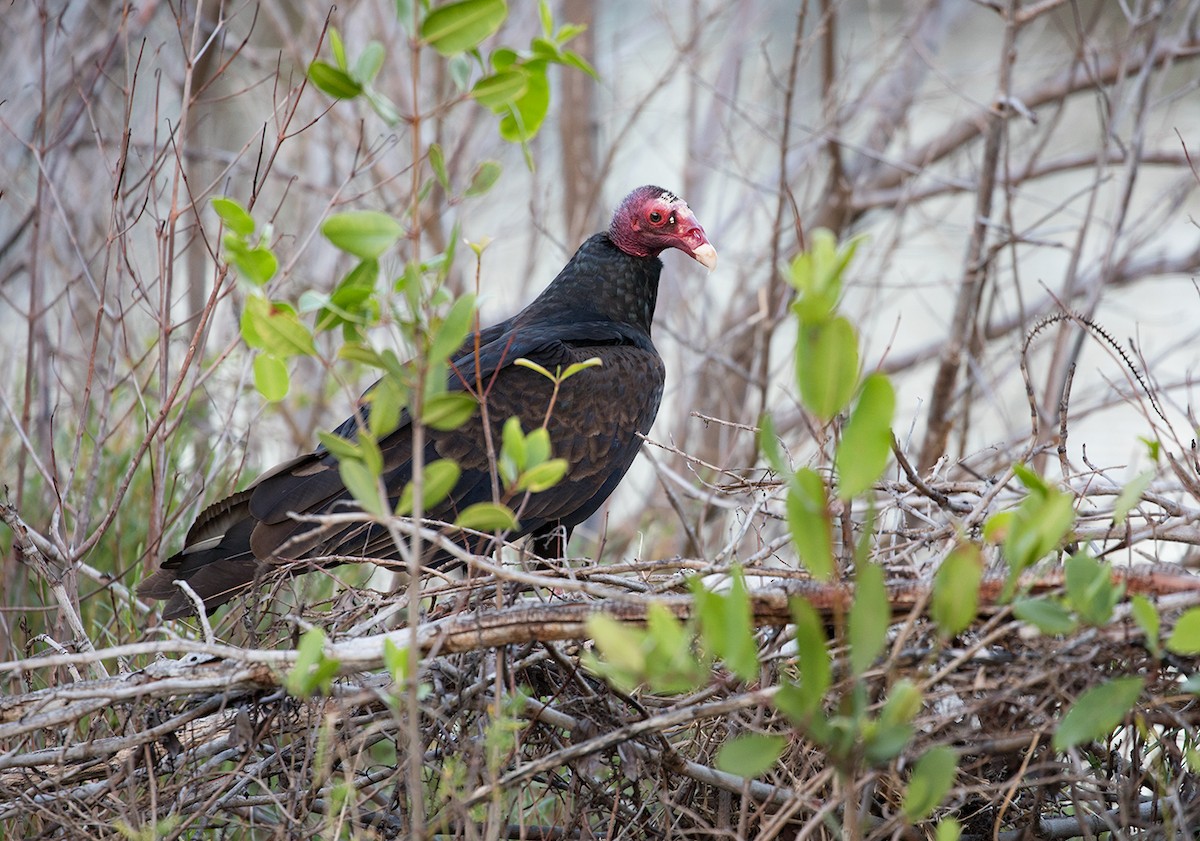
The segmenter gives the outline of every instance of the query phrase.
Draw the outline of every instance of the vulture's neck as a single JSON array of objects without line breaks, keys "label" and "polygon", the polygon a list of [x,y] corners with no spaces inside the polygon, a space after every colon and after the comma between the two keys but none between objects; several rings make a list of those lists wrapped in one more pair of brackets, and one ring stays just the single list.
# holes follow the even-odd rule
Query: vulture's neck
[{"label": "vulture's neck", "polygon": [[542,294],[525,309],[522,317],[542,319],[567,316],[576,321],[606,320],[635,326],[649,336],[655,308],[662,263],[658,256],[636,256],[625,253],[612,242],[607,233],[598,233],[587,240]]}]

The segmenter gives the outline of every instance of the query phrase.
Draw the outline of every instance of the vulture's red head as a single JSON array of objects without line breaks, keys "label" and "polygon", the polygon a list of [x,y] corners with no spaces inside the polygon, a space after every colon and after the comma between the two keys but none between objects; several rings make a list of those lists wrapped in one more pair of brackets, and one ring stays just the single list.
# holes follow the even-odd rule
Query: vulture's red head
[{"label": "vulture's red head", "polygon": [[609,237],[622,251],[635,256],[656,256],[668,248],[679,249],[711,270],[716,266],[717,253],[708,240],[703,229],[684,201],[669,191],[657,186],[647,185],[634,190],[622,202],[615,212],[609,231]]}]

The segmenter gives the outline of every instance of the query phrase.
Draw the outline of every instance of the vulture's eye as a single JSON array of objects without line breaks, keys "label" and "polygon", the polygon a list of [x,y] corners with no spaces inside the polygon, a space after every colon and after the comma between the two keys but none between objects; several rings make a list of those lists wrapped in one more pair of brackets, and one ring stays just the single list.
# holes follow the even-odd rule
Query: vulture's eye
[{"label": "vulture's eye", "polygon": [[662,215],[659,211],[655,210],[650,212],[649,219],[653,224],[657,224],[661,223],[662,219]]}]

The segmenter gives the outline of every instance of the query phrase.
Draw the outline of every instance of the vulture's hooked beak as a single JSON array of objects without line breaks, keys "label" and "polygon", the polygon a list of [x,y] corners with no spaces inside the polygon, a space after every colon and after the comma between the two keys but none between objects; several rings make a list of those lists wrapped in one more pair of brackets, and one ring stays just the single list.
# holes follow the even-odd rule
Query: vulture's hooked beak
[{"label": "vulture's hooked beak", "polygon": [[706,267],[710,272],[715,269],[717,263],[718,257],[716,250],[709,242],[705,241],[699,246],[692,250],[691,255],[693,258]]}]

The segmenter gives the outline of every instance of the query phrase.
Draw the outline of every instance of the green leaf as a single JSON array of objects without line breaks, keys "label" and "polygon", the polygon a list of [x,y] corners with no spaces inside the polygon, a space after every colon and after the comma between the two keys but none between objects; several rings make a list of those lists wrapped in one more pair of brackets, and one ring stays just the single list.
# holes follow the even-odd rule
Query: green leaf
[{"label": "green leaf", "polygon": [[979,598],[979,588],[983,573],[983,560],[979,548],[973,544],[960,544],[944,560],[935,574],[931,599],[931,615],[943,638],[954,637],[968,627],[977,614]]},{"label": "green leaf", "polygon": [[646,653],[641,635],[617,620],[605,614],[595,613],[588,617],[586,624],[589,637],[594,640],[602,661],[594,657],[584,658],[588,667],[626,691],[634,689],[646,672]]},{"label": "green leaf", "polygon": [[736,736],[721,746],[716,757],[716,765],[720,770],[746,778],[755,778],[773,767],[788,744],[787,737],[750,733]]},{"label": "green leaf", "polygon": [[345,486],[363,510],[379,518],[384,518],[390,513],[382,498],[378,474],[371,471],[363,461],[352,459],[340,459],[338,463],[339,474]]},{"label": "green leaf", "polygon": [[475,320],[475,295],[465,294],[457,299],[436,330],[430,343],[427,358],[432,361],[440,362],[449,360],[451,356],[464,342],[471,331]]},{"label": "green leaf", "polygon": [[398,378],[390,374],[383,377],[365,396],[370,408],[368,416],[368,429],[377,440],[399,428],[404,406],[409,392]]},{"label": "green leaf", "polygon": [[1065,565],[1066,601],[1086,624],[1097,627],[1106,625],[1111,618],[1116,605],[1124,595],[1124,583],[1113,583],[1111,566],[1092,557],[1087,552],[1078,552],[1068,558]]},{"label": "green leaf", "polygon": [[278,260],[269,247],[261,245],[253,248],[247,246],[245,242],[232,233],[227,233],[223,240],[223,257],[237,272],[245,280],[255,286],[260,287],[264,285],[274,276],[278,269]]},{"label": "green leaf", "polygon": [[1003,546],[1004,555],[1012,569],[1011,582],[1026,568],[1059,547],[1074,523],[1075,517],[1073,496],[1049,485],[1022,465],[1015,465],[1013,469],[1018,477],[1029,488],[1029,493],[1016,510],[1010,522]]},{"label": "green leaf", "polygon": [[1146,596],[1139,594],[1134,594],[1131,599],[1131,612],[1134,619],[1145,635],[1147,648],[1154,657],[1161,657],[1162,652],[1160,638],[1160,630],[1161,622],[1159,614],[1153,603]]},{"label": "green leaf", "polygon": [[1131,509],[1141,501],[1141,497],[1153,480],[1155,472],[1152,468],[1142,472],[1124,487],[1114,503],[1113,525],[1123,525]]},{"label": "green leaf", "polygon": [[332,681],[340,667],[337,660],[325,656],[324,647],[326,640],[325,634],[318,628],[312,628],[303,634],[297,646],[297,660],[285,677],[284,686],[288,693],[296,697],[307,697],[318,689],[326,694],[332,689]]},{"label": "green leaf", "polygon": [[542,427],[537,427],[524,437],[525,455],[524,467],[531,468],[546,462],[551,456],[551,444],[548,430]]},{"label": "green leaf", "polygon": [[872,665],[883,649],[891,616],[882,568],[874,563],[866,562],[858,566],[854,599],[849,611],[848,622],[848,637],[850,649],[849,663],[854,675],[861,675]]},{"label": "green leaf", "polygon": [[831,524],[825,485],[819,474],[809,468],[803,468],[795,473],[786,498],[786,514],[791,535],[801,561],[816,578],[827,582],[832,576],[834,569]]},{"label": "green leaf", "polygon": [[289,374],[285,361],[269,353],[260,353],[254,358],[253,367],[256,388],[265,399],[272,402],[276,402],[283,399],[287,395],[289,388]]},{"label": "green leaf", "polygon": [[730,590],[725,593],[709,590],[698,576],[689,578],[688,584],[696,603],[701,635],[705,648],[723,661],[742,681],[751,682],[759,677],[758,649],[754,639],[749,598],[743,573],[740,567],[734,566]]},{"label": "green leaf", "polygon": [[508,507],[501,504],[489,502],[481,502],[469,506],[461,512],[453,524],[459,527],[484,532],[497,532],[510,531],[518,528],[519,524],[515,515]]},{"label": "green leaf", "polygon": [[511,105],[517,102],[527,89],[529,82],[529,74],[518,68],[502,70],[482,78],[472,87],[471,96],[483,106],[495,112],[501,113]]},{"label": "green leaf", "polygon": [[947,817],[938,822],[934,838],[934,841],[959,841],[962,834],[962,828],[960,823],[955,819],[951,817]]},{"label": "green leaf", "polygon": [[550,99],[550,90],[544,64],[536,65],[533,61],[524,65],[527,72],[526,90],[518,99],[507,107],[507,112],[500,121],[499,132],[502,139],[514,143],[526,143],[537,134],[548,112]]},{"label": "green leaf", "polygon": [[449,57],[476,47],[486,38],[496,32],[507,16],[507,4],[502,0],[463,0],[439,7],[430,12],[421,26],[421,39],[444,56]]},{"label": "green leaf", "polygon": [[[423,473],[422,494],[422,510],[427,513],[436,505],[445,499],[455,487],[462,471],[453,459],[439,459],[426,465]],[[415,510],[413,504],[415,499],[414,484],[411,480],[405,486],[396,507],[396,515],[407,516]]]},{"label": "green leaf", "polygon": [[473,173],[468,187],[465,192],[465,197],[475,197],[483,195],[489,191],[499,178],[503,170],[499,163],[491,160],[486,160],[479,164]]},{"label": "green leaf", "polygon": [[383,661],[394,684],[402,687],[409,677],[408,648],[398,646],[389,638],[385,638],[383,645]]},{"label": "green leaf", "polygon": [[797,726],[806,726],[813,715],[820,710],[825,695],[832,683],[832,666],[829,654],[823,619],[807,600],[793,597],[788,604],[795,624],[795,642],[799,664],[799,684],[784,683],[776,699],[776,705]]},{"label": "green leaf", "polygon": [[385,57],[385,51],[383,45],[378,41],[370,40],[356,61],[353,73],[353,78],[360,83],[365,85],[373,81],[383,64]]},{"label": "green leaf", "polygon": [[645,681],[657,693],[673,693],[694,691],[711,675],[708,661],[702,661],[693,650],[693,637],[689,630],[662,603],[652,602],[648,608],[646,628],[642,644],[643,650],[647,651]]},{"label": "green leaf", "polygon": [[338,459],[365,460],[361,446],[355,442],[329,432],[318,431],[318,438],[324,448]]},{"label": "green leaf", "polygon": [[283,304],[269,301],[260,295],[252,295],[246,299],[246,305],[241,318],[241,333],[248,345],[282,358],[303,355],[312,356],[317,354],[311,332],[299,319],[294,310]]},{"label": "green leaf", "polygon": [[854,328],[846,318],[838,316],[826,322],[801,326],[796,356],[796,369],[802,402],[807,409],[823,421],[829,421],[846,407],[857,388],[859,362],[857,337]]},{"label": "green leaf", "polygon": [[517,483],[517,490],[523,492],[541,493],[557,485],[567,473],[569,465],[565,459],[555,458],[529,468],[521,474]]},{"label": "green leaf", "polygon": [[524,357],[520,357],[514,360],[513,364],[534,371],[553,382],[557,381],[556,375],[540,364]]},{"label": "green leaf", "polygon": [[376,259],[395,244],[403,233],[403,227],[391,216],[375,211],[350,211],[330,216],[321,227],[322,233],[339,249],[365,260]]},{"label": "green leaf", "polygon": [[1172,632],[1165,645],[1168,650],[1174,653],[1182,655],[1193,655],[1200,654],[1200,608],[1191,608],[1183,613],[1178,619]]},{"label": "green leaf", "polygon": [[467,422],[477,409],[478,403],[472,395],[464,392],[445,392],[427,398],[423,407],[421,422],[425,425],[440,431],[455,430]]},{"label": "green leaf", "polygon": [[329,30],[329,38],[330,48],[335,60],[337,67],[343,71],[348,70],[348,64],[343,41],[337,28],[331,26]]},{"label": "green leaf", "polygon": [[836,460],[839,478],[838,494],[841,499],[848,500],[868,490],[882,476],[891,453],[892,435],[891,427],[895,408],[895,392],[888,377],[881,373],[873,373],[865,379],[857,404],[844,430],[842,439],[837,449]]},{"label": "green leaf", "polygon": [[239,202],[226,197],[214,197],[212,201],[212,207],[227,228],[236,235],[243,238],[249,237],[253,233],[255,225],[252,218]]},{"label": "green leaf", "polygon": [[520,418],[513,416],[507,419],[502,429],[499,471],[506,485],[512,485],[524,470],[527,464],[527,454],[526,439],[521,429]]},{"label": "green leaf", "polygon": [[440,144],[433,143],[429,146],[428,153],[431,168],[442,189],[448,194],[451,192],[449,180],[445,165],[444,155]]},{"label": "green leaf", "polygon": [[1016,617],[1037,627],[1041,633],[1052,636],[1068,634],[1075,629],[1077,622],[1067,609],[1057,600],[1047,597],[1025,598],[1016,599],[1013,604],[1013,612]]},{"label": "green leaf", "polygon": [[924,820],[943,800],[953,784],[957,767],[957,752],[946,746],[938,746],[929,750],[916,762],[903,803],[903,810],[907,819],[914,822]]},{"label": "green leaf", "polygon": [[313,61],[308,68],[308,77],[316,86],[319,90],[336,99],[351,99],[361,95],[363,87],[346,72],[321,61]]},{"label": "green leaf", "polygon": [[585,370],[596,367],[602,367],[603,363],[602,359],[598,357],[592,357],[586,360],[569,365],[558,378],[559,382],[564,382],[568,379]]},{"label": "green leaf", "polygon": [[1065,750],[1088,741],[1106,739],[1121,723],[1137,701],[1145,682],[1141,677],[1117,678],[1088,690],[1080,696],[1061,720],[1053,738],[1052,745],[1055,750]]},{"label": "green leaf", "polygon": [[839,247],[835,235],[826,229],[817,229],[810,234],[809,248],[794,259],[789,269],[788,282],[800,293],[792,307],[804,325],[816,324],[828,322],[835,311],[841,294],[843,273],[853,257],[861,237],[853,238]]}]

